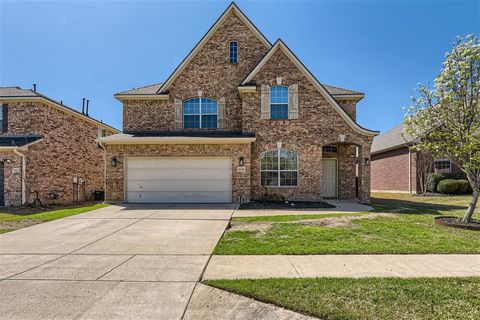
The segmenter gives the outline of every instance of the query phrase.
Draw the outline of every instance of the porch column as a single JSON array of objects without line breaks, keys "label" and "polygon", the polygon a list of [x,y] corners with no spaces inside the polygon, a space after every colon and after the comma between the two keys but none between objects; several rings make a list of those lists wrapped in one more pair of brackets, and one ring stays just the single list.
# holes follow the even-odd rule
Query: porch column
[{"label": "porch column", "polygon": [[359,165],[358,169],[359,181],[359,199],[361,203],[368,204],[370,203],[370,174],[371,156],[370,152],[371,148],[371,143],[367,143],[359,146]]}]

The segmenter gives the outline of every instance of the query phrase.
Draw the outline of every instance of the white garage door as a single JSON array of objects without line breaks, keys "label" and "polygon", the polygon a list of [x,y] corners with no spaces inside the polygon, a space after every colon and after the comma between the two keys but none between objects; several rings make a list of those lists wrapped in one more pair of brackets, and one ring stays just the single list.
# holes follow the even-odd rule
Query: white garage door
[{"label": "white garage door", "polygon": [[127,202],[136,203],[206,203],[231,202],[231,160],[222,158],[128,158],[126,162],[126,194]]}]

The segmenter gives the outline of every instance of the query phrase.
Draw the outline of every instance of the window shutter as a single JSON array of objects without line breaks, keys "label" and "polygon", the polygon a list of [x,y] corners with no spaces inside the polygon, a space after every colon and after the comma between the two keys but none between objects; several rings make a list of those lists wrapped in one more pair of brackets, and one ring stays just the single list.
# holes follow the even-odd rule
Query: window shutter
[{"label": "window shutter", "polygon": [[182,129],[183,127],[183,105],[181,100],[176,98],[174,98],[174,125],[175,129]]},{"label": "window shutter", "polygon": [[217,105],[217,128],[222,129],[226,128],[226,103],[225,98],[222,98],[218,100]]},{"label": "window shutter", "polygon": [[270,86],[266,85],[267,84],[262,84],[261,89],[261,119],[270,119]]},{"label": "window shutter", "polygon": [[298,119],[299,112],[298,105],[298,84],[294,84],[288,87],[288,118],[291,119]]},{"label": "window shutter", "polygon": [[8,106],[7,104],[3,104],[2,107],[2,115],[1,132],[3,133],[7,133],[8,131]]}]

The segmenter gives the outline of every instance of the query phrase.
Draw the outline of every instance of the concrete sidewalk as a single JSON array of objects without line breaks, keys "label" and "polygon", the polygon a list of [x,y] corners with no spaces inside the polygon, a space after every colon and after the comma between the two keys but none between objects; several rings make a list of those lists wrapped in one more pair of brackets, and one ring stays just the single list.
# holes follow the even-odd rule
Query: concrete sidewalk
[{"label": "concrete sidewalk", "polygon": [[455,277],[480,276],[480,255],[474,255],[452,254],[448,255],[302,255],[270,255],[218,256],[212,256],[202,279],[249,279],[272,278],[304,278],[327,277],[350,277],[354,278],[371,277],[397,277],[404,278],[427,277]]},{"label": "concrete sidewalk", "polygon": [[296,209],[293,206],[292,209],[285,210],[277,209],[256,209],[252,210],[244,209],[236,210],[233,215],[233,217],[242,217],[265,216],[274,216],[297,215],[315,215],[341,213],[345,213],[366,212],[374,209],[370,206],[364,205],[357,202],[340,200],[330,200],[326,202],[336,206],[333,208],[304,209]]}]

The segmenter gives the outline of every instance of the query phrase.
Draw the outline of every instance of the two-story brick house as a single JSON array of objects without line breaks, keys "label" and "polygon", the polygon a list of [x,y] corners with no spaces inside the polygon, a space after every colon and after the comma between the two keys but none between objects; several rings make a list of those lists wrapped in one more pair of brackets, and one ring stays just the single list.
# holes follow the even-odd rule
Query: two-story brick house
[{"label": "two-story brick house", "polygon": [[165,82],[119,93],[114,96],[123,103],[123,133],[100,139],[107,149],[106,192],[108,201],[143,202],[242,202],[263,198],[267,192],[281,194],[292,200],[319,200],[326,197],[357,198],[364,202],[369,202],[370,184],[369,160],[372,138],[379,133],[363,128],[356,123],[356,103],[364,97],[362,93],[321,84],[280,39],[272,45],[238,8],[233,2]]},{"label": "two-story brick house", "polygon": [[93,191],[104,191],[105,152],[95,139],[103,136],[118,133],[118,130],[64,105],[33,90],[16,87],[0,87],[0,94],[0,195],[0,205],[14,206],[34,203],[37,198],[44,204],[66,204],[93,200]]}]

